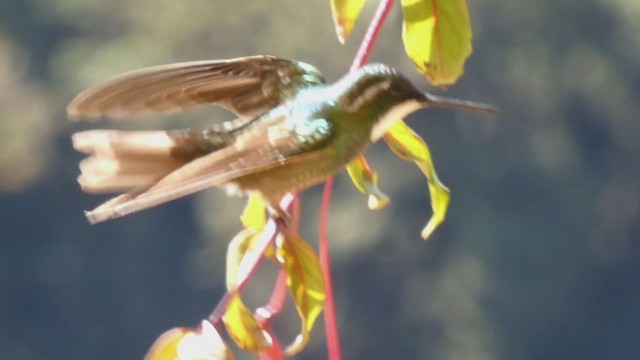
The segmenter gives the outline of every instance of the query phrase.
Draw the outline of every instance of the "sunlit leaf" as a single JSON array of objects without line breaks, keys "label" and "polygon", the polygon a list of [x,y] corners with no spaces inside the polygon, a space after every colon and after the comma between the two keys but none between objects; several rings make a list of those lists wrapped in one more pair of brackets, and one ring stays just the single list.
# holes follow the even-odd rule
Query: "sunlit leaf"
[{"label": "sunlit leaf", "polygon": [[368,207],[371,209],[380,209],[388,205],[389,201],[388,196],[381,192],[377,186],[378,180],[378,174],[371,168],[362,154],[360,154],[357,158],[351,161],[347,166],[347,170],[355,186],[357,187],[359,191],[368,196]]},{"label": "sunlit leaf", "polygon": [[448,188],[441,183],[437,176],[428,147],[422,138],[414,132],[402,121],[398,121],[387,133],[384,138],[390,147],[397,155],[406,160],[415,162],[427,178],[431,200],[432,216],[421,233],[422,238],[426,240],[433,232],[445,219],[450,199],[450,193]]},{"label": "sunlit leaf", "polygon": [[315,321],[321,312],[324,304],[325,296],[325,286],[322,268],[314,251],[302,238],[292,232],[278,238],[276,244],[276,252],[278,260],[283,264],[288,273],[287,283],[297,309],[302,321],[302,328],[294,343],[285,348],[284,355],[290,356],[299,352],[305,347],[309,339],[309,335]]},{"label": "sunlit leaf", "polygon": [[[251,251],[264,230],[266,222],[264,202],[259,195],[251,195],[241,217],[243,224],[246,228],[234,237],[228,246],[226,262],[226,284],[229,291],[234,291],[250,269],[241,269],[244,259]],[[239,348],[250,351],[259,352],[266,350],[271,346],[271,338],[264,330],[250,311],[241,300],[239,293],[233,293],[222,318],[228,332]],[[273,247],[271,247],[271,257],[275,258]],[[268,248],[265,253],[269,252]]]},{"label": "sunlit leaf", "polygon": [[228,290],[233,291],[237,285],[238,279],[239,266],[240,266],[242,259],[249,250],[256,237],[260,235],[254,229],[244,229],[234,237],[228,246],[226,261],[226,284]]},{"label": "sunlit leaf", "polygon": [[267,350],[271,345],[271,337],[264,331],[255,318],[252,313],[244,304],[241,299],[239,294],[235,293],[228,304],[225,312],[222,318],[229,334],[239,348],[250,351],[257,352]]},{"label": "sunlit leaf", "polygon": [[340,43],[344,44],[352,31],[364,5],[365,0],[331,0],[331,8],[337,36]]},{"label": "sunlit leaf", "polygon": [[435,85],[442,86],[455,83],[458,78],[462,75],[464,63],[472,51],[471,43],[472,33],[468,13],[466,0],[401,0],[404,15],[403,28],[403,39],[405,50],[420,72],[426,75],[430,82]]},{"label": "sunlit leaf", "polygon": [[250,249],[252,245],[265,227],[266,221],[264,201],[260,195],[256,193],[252,193],[249,197],[248,201],[241,215],[241,221],[245,229],[236,235],[229,244],[226,259],[226,282],[228,290],[232,291],[237,283],[237,277],[241,260]]},{"label": "sunlit leaf", "polygon": [[210,322],[205,320],[201,324],[199,328],[174,328],[163,333],[153,344],[145,356],[144,360],[232,360],[234,357],[214,327]]},{"label": "sunlit leaf", "polygon": [[254,229],[258,231],[262,230],[266,224],[265,207],[264,201],[261,196],[257,193],[251,193],[247,203],[241,216],[241,221],[244,227],[248,229]]}]

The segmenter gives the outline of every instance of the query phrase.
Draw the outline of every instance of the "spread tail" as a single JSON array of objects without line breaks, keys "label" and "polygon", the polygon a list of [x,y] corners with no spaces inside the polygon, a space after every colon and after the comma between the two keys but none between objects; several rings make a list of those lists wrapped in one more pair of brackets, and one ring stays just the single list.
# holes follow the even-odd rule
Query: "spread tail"
[{"label": "spread tail", "polygon": [[197,157],[206,154],[203,137],[196,132],[136,131],[92,130],[73,134],[72,139],[74,148],[79,151],[90,155],[80,163],[81,174],[78,179],[83,191],[91,193],[109,193],[131,191],[137,191],[148,188],[171,172]]}]

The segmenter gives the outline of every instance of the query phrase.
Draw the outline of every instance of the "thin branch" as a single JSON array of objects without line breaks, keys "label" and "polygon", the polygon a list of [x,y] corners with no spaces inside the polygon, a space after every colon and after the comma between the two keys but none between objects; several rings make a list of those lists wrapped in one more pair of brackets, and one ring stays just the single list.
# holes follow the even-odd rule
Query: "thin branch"
[{"label": "thin branch", "polygon": [[[328,226],[328,220],[331,196],[334,181],[333,177],[329,177],[325,183],[320,211],[319,228],[319,259],[324,273],[326,297],[325,303],[324,314],[327,341],[328,357],[331,360],[341,360],[341,351],[334,296],[329,245],[327,232]],[[383,24],[394,3],[394,0],[381,0],[358,50],[351,67],[350,71],[354,71],[361,67],[367,62]]]},{"label": "thin branch", "polygon": [[350,71],[356,70],[365,64],[366,64],[382,27],[391,9],[394,4],[394,0],[381,0],[375,13],[364,36],[360,46],[352,64]]},{"label": "thin branch", "polygon": [[[234,293],[241,291],[255,272],[263,256],[262,256],[267,247],[274,241],[278,234],[288,231],[288,226],[284,220],[279,218],[271,217],[263,230],[261,237],[256,243],[254,248],[243,257],[238,268],[237,278],[239,279],[235,288],[229,289],[218,303],[209,317],[209,321],[216,326],[219,323]],[[297,195],[289,193],[281,200],[280,205],[285,211],[289,211]]]}]

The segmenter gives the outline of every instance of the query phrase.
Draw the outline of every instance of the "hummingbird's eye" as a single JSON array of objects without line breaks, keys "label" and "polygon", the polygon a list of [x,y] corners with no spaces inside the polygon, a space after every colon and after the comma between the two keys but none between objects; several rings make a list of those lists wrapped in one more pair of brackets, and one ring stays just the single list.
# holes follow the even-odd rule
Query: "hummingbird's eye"
[{"label": "hummingbird's eye", "polygon": [[400,86],[396,85],[392,85],[388,90],[391,95],[395,96],[399,96],[403,94],[404,93],[404,89]]}]

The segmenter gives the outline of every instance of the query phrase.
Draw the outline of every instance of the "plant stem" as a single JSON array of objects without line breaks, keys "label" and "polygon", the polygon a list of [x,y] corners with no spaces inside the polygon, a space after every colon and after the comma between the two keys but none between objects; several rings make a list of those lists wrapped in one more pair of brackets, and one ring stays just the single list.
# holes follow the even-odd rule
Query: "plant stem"
[{"label": "plant stem", "polygon": [[[331,273],[331,265],[330,254],[327,230],[331,195],[334,181],[333,177],[329,177],[325,183],[320,211],[319,228],[319,259],[324,273],[326,297],[325,303],[324,314],[327,341],[328,355],[329,360],[341,360],[341,351],[334,297],[333,284]],[[383,24],[394,3],[394,0],[381,0],[353,61],[350,71],[354,71],[361,67],[367,62]]]},{"label": "plant stem", "polygon": [[380,31],[391,9],[394,4],[394,0],[381,0],[365,34],[353,62],[350,70],[352,71],[356,70],[362,66],[367,62]]},{"label": "plant stem", "polygon": [[[288,231],[288,226],[284,220],[279,218],[271,217],[263,230],[261,237],[256,243],[254,248],[243,257],[238,268],[238,282],[235,288],[229,289],[218,303],[208,319],[215,326],[219,323],[234,293],[241,291],[255,272],[262,258],[265,250],[275,239],[278,234]],[[290,193],[283,198],[280,203],[281,208],[287,211],[291,208],[297,195]]]}]

